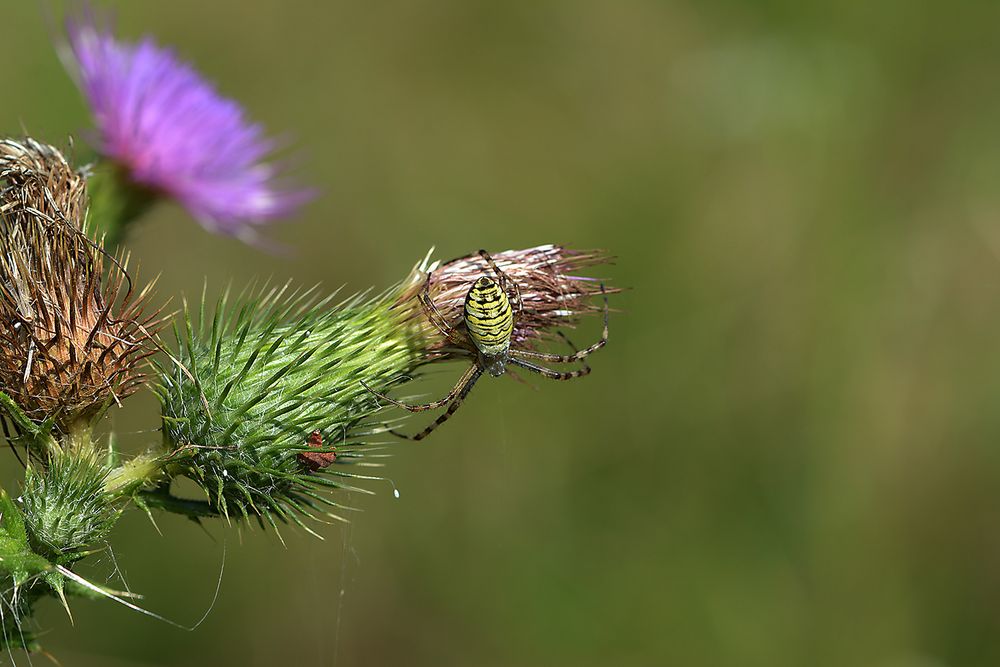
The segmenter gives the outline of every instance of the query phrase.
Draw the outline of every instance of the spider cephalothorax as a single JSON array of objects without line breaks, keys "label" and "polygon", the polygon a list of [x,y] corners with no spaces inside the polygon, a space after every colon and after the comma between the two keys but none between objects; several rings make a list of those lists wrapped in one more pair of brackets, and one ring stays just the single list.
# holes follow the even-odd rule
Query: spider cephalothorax
[{"label": "spider cephalothorax", "polygon": [[[511,348],[512,335],[523,308],[518,285],[498,267],[490,255],[483,249],[478,252],[497,279],[482,275],[470,287],[465,298],[462,322],[459,327],[451,326],[435,305],[430,294],[430,272],[419,296],[428,319],[451,344],[463,351],[473,359],[473,364],[463,375],[448,395],[440,400],[421,405],[404,404],[364,385],[373,394],[411,412],[419,412],[448,406],[447,410],[421,432],[411,437],[391,430],[397,436],[420,441],[455,413],[484,371],[495,377],[505,374],[508,366],[515,366],[555,380],[567,380],[587,375],[591,369],[583,359],[604,346],[608,339],[608,317],[607,296],[602,283],[601,292],[604,296],[604,326],[601,339],[584,350],[576,350],[570,355],[559,355]],[[553,370],[528,360],[562,363],[581,362],[582,367],[576,370],[563,372]]]}]

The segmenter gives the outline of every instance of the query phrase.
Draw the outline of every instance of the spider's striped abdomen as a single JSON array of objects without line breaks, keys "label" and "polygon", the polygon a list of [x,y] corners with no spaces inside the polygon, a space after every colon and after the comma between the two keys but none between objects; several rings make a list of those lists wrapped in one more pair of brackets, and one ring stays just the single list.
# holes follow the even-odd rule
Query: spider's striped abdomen
[{"label": "spider's striped abdomen", "polygon": [[494,356],[505,353],[509,347],[513,329],[513,315],[511,305],[505,292],[496,281],[484,276],[478,279],[469,290],[465,300],[464,317],[469,337],[477,348],[485,355]]}]

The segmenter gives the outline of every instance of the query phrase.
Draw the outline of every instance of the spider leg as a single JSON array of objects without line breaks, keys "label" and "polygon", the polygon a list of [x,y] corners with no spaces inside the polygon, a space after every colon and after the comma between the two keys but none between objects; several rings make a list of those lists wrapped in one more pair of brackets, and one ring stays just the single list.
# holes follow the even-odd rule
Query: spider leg
[{"label": "spider leg", "polygon": [[509,283],[513,286],[514,298],[514,313],[515,317],[519,317],[523,311],[523,304],[521,296],[520,288],[517,282],[511,279]]},{"label": "spider leg", "polygon": [[422,440],[439,426],[449,419],[459,408],[483,372],[483,368],[476,364],[473,368],[473,372],[468,378],[455,399],[449,406],[447,410],[421,432],[413,436],[408,436],[397,431],[391,430],[389,432],[399,437],[411,440],[418,441]]},{"label": "spider leg", "polygon": [[441,407],[452,401],[459,393],[468,381],[470,377],[479,367],[476,363],[468,369],[461,377],[447,396],[440,400],[424,404],[413,405],[398,401],[384,394],[373,389],[362,380],[361,383],[367,390],[379,398],[411,412],[419,412],[436,409]]},{"label": "spider leg", "polygon": [[538,374],[550,379],[557,380],[568,380],[584,376],[589,374],[591,370],[589,366],[584,365],[584,367],[577,370],[565,372],[560,372],[552,370],[521,359],[514,358],[510,358],[507,363]]},{"label": "spider leg", "polygon": [[[607,295],[603,283],[601,285],[601,292],[604,297],[604,326],[601,339],[584,350],[577,351],[572,355],[561,355],[514,349],[509,350],[509,355],[523,358],[534,359],[556,363],[569,363],[581,360],[606,345],[608,341],[608,302]],[[564,335],[560,334],[568,343],[568,339]]]},{"label": "spider leg", "polygon": [[489,268],[495,272],[502,287],[506,287],[506,283],[509,278],[500,270],[490,254],[485,249],[480,249],[478,253],[483,260],[488,264]]},{"label": "spider leg", "polygon": [[7,420],[6,418],[0,418],[0,426],[3,432],[4,440],[7,445],[12,451],[22,467],[26,467],[24,462],[21,457],[14,440],[12,439]]},{"label": "spider leg", "polygon": [[457,345],[462,345],[463,341],[455,329],[448,324],[432,302],[421,295],[420,299],[424,307],[425,313],[429,322],[436,328],[441,335],[451,342]]},{"label": "spider leg", "polygon": [[446,319],[437,308],[430,296],[430,283],[431,275],[428,271],[424,287],[419,294],[419,298],[424,308],[428,321],[446,338],[454,344],[461,346],[463,342],[456,329],[449,325]]},{"label": "spider leg", "polygon": [[[527,385],[533,389],[537,390],[538,388],[530,383],[515,372],[513,368],[507,367],[507,374],[522,384]],[[560,331],[555,332],[563,339],[573,352],[577,351],[576,347],[566,334]],[[583,376],[590,372],[590,367],[585,360],[581,359],[580,363],[583,368]]]},{"label": "spider leg", "polygon": [[485,249],[480,249],[478,253],[487,263],[497,276],[502,290],[506,293],[513,291],[514,297],[513,301],[515,316],[519,316],[523,310],[523,306],[519,286],[515,281],[502,271],[499,268],[489,253]]},{"label": "spider leg", "polygon": [[[565,341],[569,348],[573,350],[574,354],[578,354],[579,350],[568,337],[566,334],[561,331],[558,331],[557,334]],[[590,371],[590,368],[585,356],[578,359],[582,367],[588,372]]]}]

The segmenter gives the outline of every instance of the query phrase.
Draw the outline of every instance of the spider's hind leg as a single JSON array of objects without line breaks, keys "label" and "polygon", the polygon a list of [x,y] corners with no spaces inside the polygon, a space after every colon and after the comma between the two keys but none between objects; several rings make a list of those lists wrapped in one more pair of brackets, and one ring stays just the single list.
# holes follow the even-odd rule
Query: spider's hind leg
[{"label": "spider's hind leg", "polygon": [[424,404],[408,404],[394,399],[382,393],[375,390],[362,380],[360,382],[369,392],[382,399],[396,406],[407,410],[411,412],[420,412],[439,408],[450,402],[462,391],[469,379],[478,369],[478,365],[473,365],[463,374],[447,396],[439,400]]},{"label": "spider's hind leg", "polygon": [[415,441],[419,441],[425,438],[439,426],[449,419],[459,408],[483,372],[483,369],[477,364],[471,368],[472,373],[463,378],[464,384],[461,381],[456,387],[457,395],[444,413],[422,431],[412,436],[407,435],[391,429],[388,431],[398,437]]},{"label": "spider's hind leg", "polygon": [[591,372],[591,369],[586,359],[586,355],[582,356],[578,356],[580,351],[573,343],[563,331],[557,331],[557,334],[563,339],[574,354],[572,356],[581,363],[581,368],[586,374]]},{"label": "spider's hind leg", "polygon": [[[532,359],[554,363],[569,363],[581,360],[605,346],[608,342],[609,332],[608,322],[609,316],[607,293],[602,282],[600,291],[604,298],[604,306],[603,310],[604,316],[602,336],[599,340],[587,348],[576,351],[571,355],[561,355],[524,350],[510,349],[511,357],[517,357],[521,359]],[[559,334],[568,341],[564,334]]]},{"label": "spider's hind leg", "polygon": [[550,379],[557,380],[569,380],[588,375],[591,371],[590,367],[586,365],[579,369],[571,371],[563,372],[556,371],[527,361],[522,359],[512,357],[509,361],[509,364],[538,374]]}]

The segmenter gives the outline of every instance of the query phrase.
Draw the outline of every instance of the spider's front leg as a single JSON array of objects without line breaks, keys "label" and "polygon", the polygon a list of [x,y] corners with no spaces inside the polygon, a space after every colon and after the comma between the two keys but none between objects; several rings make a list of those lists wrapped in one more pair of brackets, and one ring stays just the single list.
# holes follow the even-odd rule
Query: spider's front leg
[{"label": "spider's front leg", "polygon": [[447,320],[437,308],[431,297],[430,292],[431,273],[427,272],[426,278],[424,286],[418,296],[420,300],[428,320],[446,339],[456,345],[464,347],[462,339],[457,329],[448,324]]},{"label": "spider's front leg", "polygon": [[513,292],[513,299],[511,299],[513,305],[515,318],[520,316],[523,311],[523,305],[519,285],[509,276],[500,269],[490,254],[484,249],[480,249],[478,253],[487,263],[497,276],[501,288],[510,299],[510,293]]}]

